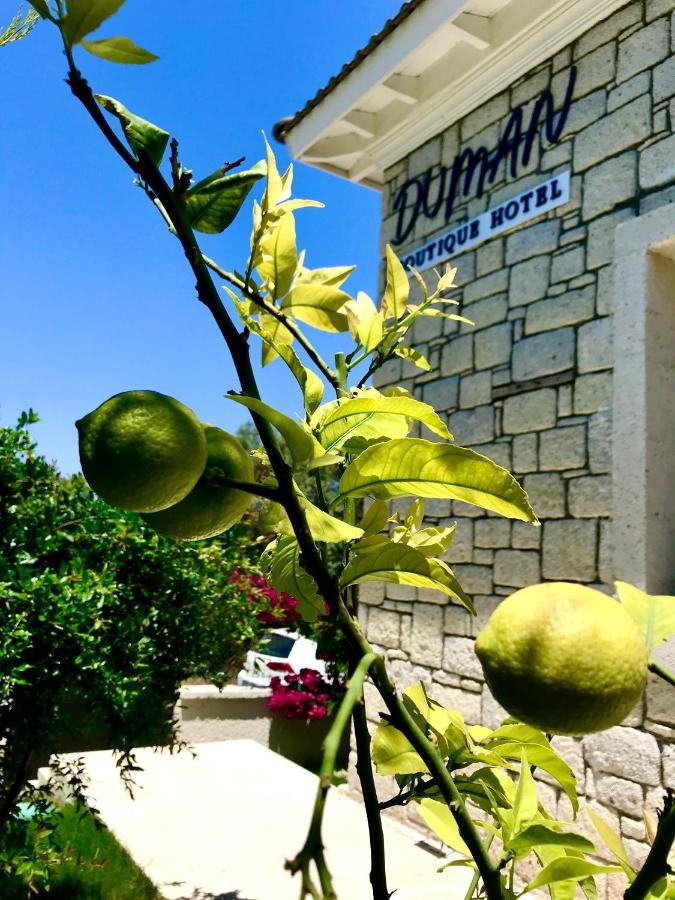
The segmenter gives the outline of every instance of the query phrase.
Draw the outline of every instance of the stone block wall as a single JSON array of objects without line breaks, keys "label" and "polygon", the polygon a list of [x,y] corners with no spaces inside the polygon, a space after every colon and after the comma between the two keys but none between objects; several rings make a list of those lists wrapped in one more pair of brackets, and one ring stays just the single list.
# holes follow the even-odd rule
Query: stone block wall
[{"label": "stone block wall", "polygon": [[[557,145],[539,141],[527,170],[514,179],[505,172],[478,198],[473,194],[457,208],[447,226],[441,211],[434,221],[420,216],[410,237],[396,250],[402,255],[451,225],[458,224],[563,171],[571,169],[570,201],[455,258],[462,314],[476,322],[474,327],[433,318],[417,322],[412,344],[429,358],[433,371],[426,373],[396,359],[376,376],[376,386],[403,385],[441,412],[459,445],[472,447],[510,469],[524,486],[542,523],[541,528],[504,520],[461,502],[427,501],[428,523],[458,522],[457,536],[446,556],[467,592],[473,595],[478,614],[474,619],[437,592],[386,585],[363,585],[361,614],[369,639],[386,651],[400,686],[422,679],[440,702],[460,710],[468,721],[496,725],[503,714],[487,692],[471,643],[501,599],[519,587],[546,579],[580,581],[611,593],[612,339],[612,274],[614,230],[620,223],[675,200],[675,5],[673,0],[636,0],[624,6],[525,77],[443,132],[390,169],[383,197],[382,250],[394,235],[393,197],[408,177],[447,164],[464,147],[494,147],[511,110],[524,103],[526,112],[542,89],[550,87],[559,104],[571,64],[578,69],[570,115]],[[666,781],[675,786],[675,702],[653,678],[642,703],[622,726],[580,741],[566,738],[555,741],[575,770],[588,802],[621,828],[636,862],[647,852],[641,808],[655,809]],[[549,786],[550,801],[566,809],[553,787]],[[675,651],[667,645],[662,652],[674,662]]]}]

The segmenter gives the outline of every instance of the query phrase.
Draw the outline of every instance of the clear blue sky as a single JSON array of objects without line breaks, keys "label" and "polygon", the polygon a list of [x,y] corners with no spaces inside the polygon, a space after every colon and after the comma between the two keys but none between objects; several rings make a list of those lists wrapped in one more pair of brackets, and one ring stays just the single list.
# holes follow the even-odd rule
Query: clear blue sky
[{"label": "clear blue sky", "polygon": [[[0,48],[0,76],[3,87],[0,165],[4,214],[0,226],[0,424],[11,424],[22,409],[32,406],[43,419],[34,431],[41,451],[68,473],[79,469],[74,421],[118,390],[152,388],[179,398],[205,419],[233,431],[246,414],[222,396],[237,385],[227,353],[207,313],[197,301],[179,247],[64,84],[65,66],[54,27],[42,22],[26,40]],[[343,0],[338,4],[301,0],[254,3],[232,0],[196,5],[177,0],[128,0],[124,8],[95,36],[127,35],[160,56],[159,62],[139,68],[104,63],[78,50],[79,62],[96,91],[116,97],[132,110],[178,136],[184,160],[200,179],[225,161],[244,155],[252,165],[262,154],[261,129],[269,134],[275,120],[298,109],[400,7],[400,0]],[[375,291],[380,194],[296,164],[295,194],[323,200],[327,209],[298,212],[298,245],[308,250],[308,265],[358,264],[346,289]],[[203,241],[205,250],[229,268],[243,265],[250,223],[250,203],[226,233]],[[300,399],[279,360],[264,371],[260,384],[266,399],[293,414],[301,411]],[[0,26],[10,21],[18,3],[0,0]],[[319,347],[328,354],[335,348],[331,338],[314,331]],[[274,144],[281,164],[287,163],[286,149]]]}]

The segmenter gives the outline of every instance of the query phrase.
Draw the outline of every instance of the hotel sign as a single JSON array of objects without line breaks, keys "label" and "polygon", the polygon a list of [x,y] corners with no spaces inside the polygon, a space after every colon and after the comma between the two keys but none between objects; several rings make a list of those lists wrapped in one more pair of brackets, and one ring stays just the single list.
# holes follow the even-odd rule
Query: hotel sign
[{"label": "hotel sign", "polygon": [[419,271],[444,261],[504,231],[553,209],[567,202],[570,194],[570,170],[566,171],[518,194],[469,221],[454,227],[401,257],[404,266],[412,265]]},{"label": "hotel sign", "polygon": [[450,166],[443,165],[432,167],[422,174],[407,180],[395,195],[393,210],[396,215],[396,231],[391,243],[396,246],[403,243],[411,232],[420,216],[434,220],[442,210],[446,223],[450,221],[457,203],[470,196],[481,197],[487,186],[493,184],[502,171],[504,162],[511,177],[517,178],[522,167],[528,167],[534,149],[541,137],[551,144],[555,144],[560,138],[569,115],[576,78],[576,66],[569,69],[565,93],[560,108],[556,111],[552,91],[547,88],[540,93],[534,102],[527,122],[522,105],[513,110],[504,124],[499,141],[490,151],[486,146],[468,147],[457,154]]}]

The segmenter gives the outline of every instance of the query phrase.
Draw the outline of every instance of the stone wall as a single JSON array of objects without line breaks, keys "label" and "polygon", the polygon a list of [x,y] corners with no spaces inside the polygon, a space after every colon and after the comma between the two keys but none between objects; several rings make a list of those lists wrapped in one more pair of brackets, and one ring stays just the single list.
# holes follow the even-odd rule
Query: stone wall
[{"label": "stone wall", "polygon": [[[376,378],[376,385],[403,384],[444,415],[457,442],[484,453],[511,470],[523,484],[543,525],[539,528],[498,518],[466,504],[441,500],[427,501],[429,523],[458,521],[457,536],[447,556],[466,591],[473,595],[478,614],[475,619],[434,591],[364,584],[362,614],[369,639],[385,650],[401,687],[422,679],[438,701],[460,710],[469,721],[497,725],[503,714],[485,688],[472,641],[500,600],[518,587],[544,580],[574,580],[611,592],[612,274],[614,232],[618,224],[675,200],[675,54],[674,0],[641,0],[627,4],[542,65],[390,169],[383,197],[382,249],[394,234],[393,197],[407,178],[451,161],[460,148],[495,145],[511,109],[524,103],[525,120],[537,94],[549,85],[559,105],[570,65],[577,65],[577,79],[568,121],[556,146],[540,141],[525,172],[512,180],[505,171],[482,195],[457,207],[450,225],[459,223],[566,169],[572,170],[570,202],[452,260],[458,267],[462,313],[475,322],[475,328],[437,319],[423,319],[415,326],[414,345],[428,357],[433,371],[426,373],[400,361],[391,362]],[[652,679],[643,702],[621,727],[580,740],[557,738],[556,743],[572,766],[589,803],[621,829],[635,862],[646,854],[642,807],[654,810],[666,781],[675,786],[675,701]],[[402,255],[446,227],[442,209],[435,221],[420,217],[406,243],[397,249]],[[568,816],[566,804],[549,785],[546,798]],[[674,662],[675,653],[667,647],[662,652]],[[371,702],[369,713],[375,721],[378,709]]]}]

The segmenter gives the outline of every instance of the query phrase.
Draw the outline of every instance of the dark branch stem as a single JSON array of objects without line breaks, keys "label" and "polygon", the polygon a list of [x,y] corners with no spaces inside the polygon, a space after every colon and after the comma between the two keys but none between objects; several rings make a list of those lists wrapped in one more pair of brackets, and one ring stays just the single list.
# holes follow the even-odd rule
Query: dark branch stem
[{"label": "dark branch stem", "polygon": [[289,331],[303,348],[317,368],[329,382],[334,389],[338,390],[338,380],[335,372],[321,356],[304,334],[300,328],[278,308],[265,300],[263,296],[247,287],[245,282],[232,273],[228,272],[208,257],[204,256],[204,260],[207,266],[218,275],[238,290],[258,307],[273,317]]},{"label": "dark branch stem", "polygon": [[653,660],[650,660],[648,667],[650,671],[658,676],[671,685],[675,687],[675,675],[661,666]]},{"label": "dark branch stem", "polygon": [[281,495],[279,490],[276,486],[262,484],[254,482],[246,482],[228,478],[217,471],[211,470],[201,477],[211,486],[220,487],[229,487],[278,502],[280,501]]},{"label": "dark branch stem", "polygon": [[[303,872],[303,889],[308,875],[308,869],[311,862],[315,862],[319,875],[323,896],[327,900],[331,900],[336,897],[332,885],[332,881],[323,856],[322,826],[326,797],[331,786],[338,753],[343,733],[348,724],[355,706],[362,699],[363,685],[369,669],[377,658],[375,653],[369,653],[363,656],[348,682],[346,691],[332,725],[324,742],[324,751],[319,776],[319,782],[311,822],[306,840],[301,850],[293,860],[287,861],[286,868],[295,873],[299,871]],[[375,900],[388,900],[388,894],[381,895]]]},{"label": "dark branch stem", "polygon": [[659,819],[657,830],[649,853],[637,876],[624,893],[625,900],[642,900],[656,883],[673,872],[667,860],[675,839],[675,792],[668,787],[664,800],[664,809],[658,813]]},{"label": "dark branch stem", "polygon": [[374,900],[388,900],[391,895],[387,887],[385,849],[382,822],[372,767],[370,750],[371,742],[364,703],[354,706],[353,719],[357,753],[356,769],[361,785],[369,831],[371,863],[370,879]]}]

